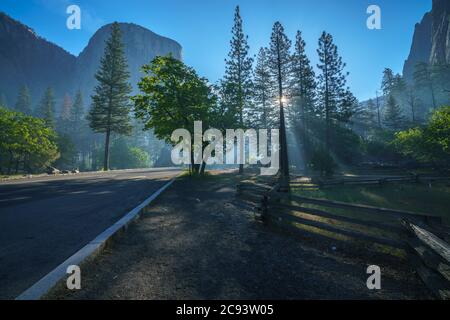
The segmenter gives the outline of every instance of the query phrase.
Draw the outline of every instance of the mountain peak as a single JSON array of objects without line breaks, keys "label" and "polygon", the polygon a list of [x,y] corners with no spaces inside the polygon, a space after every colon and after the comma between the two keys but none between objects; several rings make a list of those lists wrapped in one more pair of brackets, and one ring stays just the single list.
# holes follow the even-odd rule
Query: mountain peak
[{"label": "mountain peak", "polygon": [[[90,96],[96,84],[95,75],[104,52],[105,44],[110,35],[111,24],[103,25],[91,38],[88,44],[78,57],[73,55],[56,45],[39,36],[33,29],[10,17],[6,13],[0,12],[0,70],[9,77],[0,77],[0,94],[5,94],[8,101],[15,101],[19,88],[23,85],[27,85],[30,89],[31,96],[34,104],[38,103],[45,89],[50,86],[54,89],[57,100],[57,107],[61,105],[62,98],[66,93],[73,94],[80,88],[87,104],[90,104]],[[173,40],[159,35],[143,27],[133,23],[119,23],[122,33],[122,39],[130,73],[130,82],[135,90],[137,88],[137,84],[141,77],[140,70],[143,64],[149,63],[155,56],[171,54],[181,60],[182,56],[182,48],[180,44]]]}]

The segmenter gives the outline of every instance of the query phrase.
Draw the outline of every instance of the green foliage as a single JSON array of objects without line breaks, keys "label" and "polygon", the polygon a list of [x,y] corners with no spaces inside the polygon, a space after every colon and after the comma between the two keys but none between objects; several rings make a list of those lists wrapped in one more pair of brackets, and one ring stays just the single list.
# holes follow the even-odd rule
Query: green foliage
[{"label": "green foliage", "polygon": [[290,116],[300,120],[305,125],[307,121],[314,113],[314,106],[316,97],[315,94],[316,84],[314,71],[309,59],[306,54],[305,47],[306,49],[306,44],[302,37],[301,31],[297,31],[295,44],[291,62],[291,76],[290,95],[296,98],[292,108]]},{"label": "green foliage", "polygon": [[401,108],[400,107],[397,103],[393,95],[391,94],[388,98],[385,110],[384,117],[384,123],[387,128],[394,131],[403,128],[404,124],[404,119]]},{"label": "green foliage", "polygon": [[120,25],[116,21],[111,28],[111,37],[107,40],[104,54],[100,63],[100,68],[95,76],[99,84],[95,87],[95,93],[92,97],[92,106],[87,118],[90,126],[95,132],[102,133],[106,133],[104,165],[104,170],[109,170],[109,147],[110,135],[112,132],[120,134],[129,134],[131,131],[130,116],[130,94],[132,90],[131,86],[128,82],[129,74],[121,37]]},{"label": "green foliage", "polygon": [[73,142],[70,136],[66,134],[62,134],[64,135],[58,136],[57,143],[60,154],[59,159],[53,165],[59,169],[69,169],[67,170],[75,169],[76,165],[76,160],[77,152],[76,147]]},{"label": "green foliage", "polygon": [[111,167],[114,169],[126,169],[141,168],[145,168],[150,166],[150,158],[148,153],[141,149],[137,147],[132,147],[128,145],[124,139],[119,138],[112,144],[111,151]]},{"label": "green foliage", "polygon": [[[217,97],[213,92],[206,79],[199,77],[194,69],[187,66],[182,62],[170,56],[157,57],[148,65],[143,65],[143,71],[145,75],[138,84],[142,93],[134,97],[136,117],[143,120],[146,129],[153,129],[155,136],[172,145],[171,136],[173,131],[180,128],[188,130],[191,134],[191,141],[193,141],[193,133],[194,121],[202,120],[204,128],[214,127],[220,129],[233,125],[233,109],[222,108],[222,104],[217,104]],[[201,169],[194,164],[192,173],[204,172],[205,164]],[[193,156],[191,151],[191,160]]]},{"label": "green foliage", "polygon": [[36,111],[36,116],[44,120],[45,124],[50,128],[54,129],[55,127],[55,102],[54,95],[53,91],[51,87],[48,87],[45,92],[38,107]]},{"label": "green foliage", "polygon": [[252,82],[252,68],[253,60],[248,53],[249,47],[248,42],[248,38],[243,31],[243,22],[240,13],[239,5],[235,8],[234,25],[232,29],[232,38],[230,42],[231,48],[226,61],[226,70],[223,84],[227,88],[226,93],[228,96],[227,98],[230,104],[228,107],[232,108],[237,117],[236,121],[242,128],[244,124],[244,111],[249,108],[251,101],[253,83]]},{"label": "green foliage", "polygon": [[319,40],[319,47],[317,51],[319,56],[319,62],[318,67],[320,71],[318,78],[318,94],[319,98],[318,111],[321,117],[325,119],[325,145],[327,150],[331,149],[332,131],[333,123],[342,122],[347,122],[351,114],[356,100],[346,88],[346,76],[349,74],[344,72],[345,64],[338,53],[338,49],[334,42],[331,34],[323,32]]},{"label": "green foliage", "polygon": [[20,169],[30,172],[40,171],[50,164],[59,157],[56,141],[56,134],[51,128],[47,127],[44,121],[30,116],[0,108],[0,171],[10,174],[13,169],[16,173]]},{"label": "green foliage", "polygon": [[92,129],[96,132],[102,133],[113,132],[121,134],[128,134],[131,130],[129,114],[130,110],[129,95],[131,92],[131,86],[128,82],[129,76],[128,68],[124,52],[124,48],[122,43],[120,27],[118,23],[114,23],[111,28],[111,35],[106,44],[105,51],[100,63],[100,68],[94,77],[98,80],[98,84],[95,89],[95,93],[92,97],[92,106],[88,116],[89,124]]},{"label": "green foliage", "polygon": [[339,126],[334,126],[332,131],[334,139],[333,144],[331,149],[334,155],[341,161],[346,164],[353,164],[357,163],[360,159],[363,152],[362,141],[360,137],[352,130],[348,128],[337,125]]},{"label": "green foliage", "polygon": [[15,108],[16,111],[21,112],[25,114],[30,115],[32,114],[32,106],[31,99],[28,87],[25,85],[21,87],[19,91]]},{"label": "green foliage", "polygon": [[170,144],[174,143],[170,139],[173,131],[179,128],[183,128],[193,132],[194,121],[202,120],[205,128],[214,126],[214,121],[219,118],[215,110],[217,97],[212,93],[211,89],[208,85],[207,80],[198,76],[194,69],[187,66],[182,62],[170,56],[163,57],[159,56],[154,59],[149,65],[144,65],[142,69],[145,75],[138,84],[142,93],[133,97],[136,117],[143,120],[146,129],[153,129],[156,136]]},{"label": "green foliage", "polygon": [[424,62],[420,62],[415,66],[414,75],[414,79],[415,85],[418,90],[426,91],[429,95],[434,110],[437,106],[436,95],[436,85],[437,87],[435,75],[431,66]]},{"label": "green foliage", "polygon": [[323,176],[332,176],[334,173],[337,166],[336,163],[333,158],[328,151],[322,148],[319,148],[314,151],[312,156],[311,159],[310,165],[313,170],[318,172]]},{"label": "green foliage", "polygon": [[450,107],[442,107],[434,112],[428,124],[423,128],[415,128],[403,131],[397,133],[393,142],[396,147],[403,155],[414,158],[415,160],[426,163],[431,163],[437,166],[446,166],[450,165]]},{"label": "green foliage", "polygon": [[271,128],[274,122],[276,109],[274,108],[272,102],[274,94],[274,82],[271,76],[268,60],[268,53],[266,48],[261,48],[258,53],[254,72],[253,89],[253,93],[254,103],[253,107],[248,110],[248,118],[249,126],[253,128],[260,128],[264,129]]},{"label": "green foliage", "polygon": [[290,50],[292,42],[289,40],[281,23],[277,21],[273,25],[268,54],[268,59],[271,75],[275,81],[275,85],[277,93],[278,102],[281,103],[282,98],[285,98],[289,85],[289,81],[291,73],[291,57]]}]

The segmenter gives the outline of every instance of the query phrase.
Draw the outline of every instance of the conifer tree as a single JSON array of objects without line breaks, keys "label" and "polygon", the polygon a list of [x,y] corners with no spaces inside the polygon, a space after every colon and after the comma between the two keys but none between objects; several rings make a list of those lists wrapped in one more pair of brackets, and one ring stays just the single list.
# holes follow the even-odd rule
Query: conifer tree
[{"label": "conifer tree", "polygon": [[253,84],[254,84],[253,90],[255,106],[250,111],[250,120],[255,127],[265,129],[269,129],[273,123],[274,119],[274,110],[272,107],[273,90],[274,86],[273,78],[271,76],[268,60],[268,55],[267,48],[260,48],[257,58],[255,67]]},{"label": "conifer tree", "polygon": [[71,117],[71,112],[72,102],[71,97],[67,94],[66,93],[63,99],[63,104],[61,110],[60,118],[64,121],[69,121]]},{"label": "conifer tree", "polygon": [[103,170],[109,170],[109,150],[111,133],[128,134],[131,132],[130,116],[130,100],[131,86],[128,82],[129,74],[121,37],[120,25],[116,21],[111,28],[111,37],[107,40],[104,54],[100,63],[100,68],[95,76],[99,84],[95,87],[95,93],[92,97],[92,105],[88,117],[90,127],[96,132],[105,134],[104,157]]},{"label": "conifer tree", "polygon": [[[230,107],[234,109],[238,117],[237,121],[240,127],[244,128],[244,114],[247,108],[248,109],[251,102],[252,88],[252,67],[253,59],[248,54],[249,47],[248,42],[248,36],[245,35],[243,31],[243,22],[240,13],[240,9],[238,5],[235,10],[234,21],[234,25],[232,29],[232,38],[230,42],[231,49],[226,60],[226,70],[224,84],[227,89],[228,99],[232,104]],[[243,163],[239,167],[239,172],[243,173]]]},{"label": "conifer tree", "polygon": [[291,57],[290,52],[291,42],[286,35],[283,27],[280,22],[275,22],[272,31],[269,52],[269,63],[272,76],[275,80],[279,107],[279,119],[280,123],[279,127],[280,131],[280,162],[281,178],[283,183],[286,183],[289,178],[289,168],[287,147],[286,130],[285,124],[284,105],[287,99],[287,88],[289,85],[291,69]]},{"label": "conifer tree", "polygon": [[47,126],[50,128],[55,129],[55,101],[53,91],[51,87],[48,87],[45,92],[37,109],[36,112],[37,117],[42,118]]},{"label": "conifer tree", "polygon": [[20,89],[18,95],[17,101],[15,106],[15,110],[19,112],[21,112],[25,114],[30,115],[32,114],[31,99],[28,87],[24,84]]},{"label": "conifer tree", "polygon": [[341,102],[344,97],[349,97],[345,88],[346,82],[346,77],[349,73],[344,73],[344,69],[346,65],[342,60],[338,53],[337,46],[333,43],[333,38],[330,34],[323,32],[319,40],[319,47],[317,51],[319,56],[319,62],[318,66],[320,73],[318,77],[318,87],[319,101],[320,105],[319,109],[325,120],[325,148],[329,153],[331,146],[331,132],[333,123],[339,120],[342,120],[342,114],[339,114],[339,107]]},{"label": "conifer tree", "polygon": [[84,106],[82,94],[80,90],[79,89],[75,97],[75,100],[71,107],[70,113],[70,117],[72,124],[72,129],[74,132],[78,132],[82,129],[82,125],[84,117]]},{"label": "conifer tree", "polygon": [[387,97],[391,94],[395,85],[395,79],[394,72],[389,68],[385,68],[383,72],[383,74],[381,88],[382,91],[384,96]]},{"label": "conifer tree", "polygon": [[436,109],[437,105],[436,98],[436,86],[434,77],[431,68],[427,63],[423,62],[419,62],[415,67],[414,74],[414,79],[415,85],[417,89],[427,91],[430,95],[433,109]]},{"label": "conifer tree", "polygon": [[393,95],[389,95],[386,106],[384,117],[385,126],[391,130],[397,130],[402,128],[404,123],[404,119],[402,113],[402,111],[400,107],[395,99]]},{"label": "conifer tree", "polygon": [[[305,51],[306,44],[302,37],[301,31],[297,31],[296,40],[294,47],[294,52],[292,56],[291,71],[292,75],[291,94],[295,102],[293,105],[291,113],[291,120],[295,126],[299,127],[300,131],[303,150],[303,156],[306,164],[308,161],[308,143],[307,134],[309,122],[314,113],[315,93],[316,88],[315,75],[312,67]],[[305,170],[308,168],[305,165]]]}]

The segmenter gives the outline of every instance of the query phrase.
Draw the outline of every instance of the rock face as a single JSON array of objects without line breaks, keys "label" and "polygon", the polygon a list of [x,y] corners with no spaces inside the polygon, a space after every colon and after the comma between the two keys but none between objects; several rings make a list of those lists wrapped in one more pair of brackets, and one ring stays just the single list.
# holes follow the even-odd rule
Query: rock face
[{"label": "rock face", "polygon": [[428,62],[430,57],[432,45],[432,16],[430,12],[425,14],[421,22],[416,24],[411,49],[408,58],[405,62],[403,70],[403,76],[409,81],[413,79],[413,76],[415,65],[420,62]]},{"label": "rock face", "polygon": [[[167,38],[158,35],[149,30],[137,25],[128,23],[120,23],[125,53],[127,60],[130,73],[130,81],[136,93],[138,83],[142,75],[141,70],[142,64],[148,64],[155,56],[172,54],[177,59],[182,59],[182,48],[177,42]],[[111,24],[104,26],[98,30],[90,40],[86,48],[80,54],[76,62],[76,69],[74,86],[81,89],[86,99],[89,99],[96,84],[95,73],[97,72],[105,47],[105,43],[110,34]]]},{"label": "rock face", "polygon": [[403,75],[407,81],[412,81],[415,65],[420,62],[424,62],[433,64],[450,63],[450,0],[433,0],[431,12],[425,14],[421,22],[416,25],[409,57],[405,62],[403,70]]},{"label": "rock face", "polygon": [[29,86],[34,105],[35,105],[47,86],[52,86],[56,92],[65,92],[69,87],[72,80],[70,76],[74,73],[75,67],[76,57],[57,46],[36,35],[33,30],[4,14],[0,12],[0,92],[5,94],[10,105],[15,103],[17,94],[20,87],[25,83]]},{"label": "rock face", "polygon": [[433,0],[432,19],[432,45],[430,57],[430,63],[435,64],[441,64],[450,63],[450,0]]},{"label": "rock face", "polygon": [[[24,83],[30,88],[33,104],[33,108],[38,103],[46,87],[50,86],[54,89],[57,100],[57,108],[61,107],[63,95],[67,93],[74,95],[78,89],[82,90],[86,107],[90,104],[90,97],[96,84],[95,76],[105,47],[105,42],[109,36],[111,24],[104,26],[97,31],[90,40],[87,46],[78,57],[36,35],[33,30],[8,16],[0,12],[0,92],[5,94],[11,106],[15,101],[19,89]],[[125,51],[130,73],[130,82],[135,90],[142,74],[140,70],[142,65],[150,62],[155,56],[171,54],[178,59],[182,60],[182,47],[175,41],[158,35],[149,30],[134,24],[120,23]]]}]

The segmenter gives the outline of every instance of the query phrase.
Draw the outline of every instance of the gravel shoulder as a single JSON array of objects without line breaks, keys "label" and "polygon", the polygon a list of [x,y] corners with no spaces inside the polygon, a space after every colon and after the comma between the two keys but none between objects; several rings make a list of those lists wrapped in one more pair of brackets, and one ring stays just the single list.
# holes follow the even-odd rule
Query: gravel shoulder
[{"label": "gravel shoulder", "polygon": [[[141,218],[113,241],[106,250],[94,259],[81,266],[81,291],[68,291],[63,281],[47,295],[45,299],[430,299],[429,295],[417,276],[401,259],[363,250],[355,253],[348,247],[338,245],[336,250],[331,249],[335,242],[308,235],[303,239],[268,228],[254,219],[253,207],[235,197],[235,185],[240,179],[234,172],[200,179],[180,178],[148,208]],[[366,289],[367,266],[373,264],[380,265],[382,272],[382,289],[375,291]]]}]

